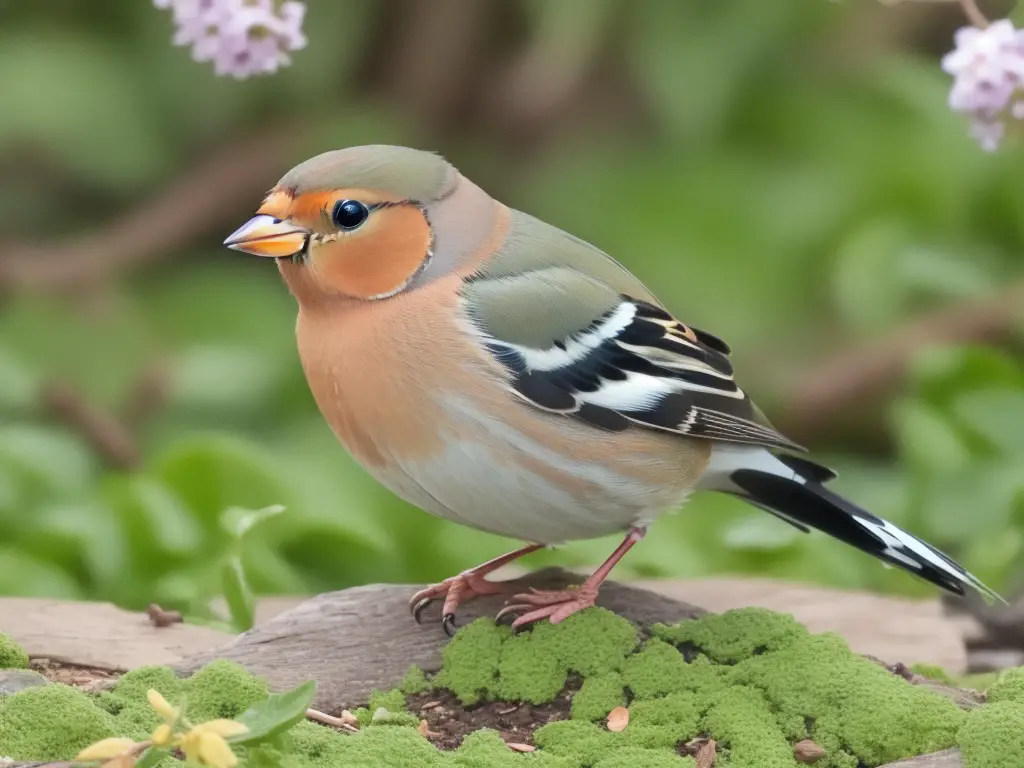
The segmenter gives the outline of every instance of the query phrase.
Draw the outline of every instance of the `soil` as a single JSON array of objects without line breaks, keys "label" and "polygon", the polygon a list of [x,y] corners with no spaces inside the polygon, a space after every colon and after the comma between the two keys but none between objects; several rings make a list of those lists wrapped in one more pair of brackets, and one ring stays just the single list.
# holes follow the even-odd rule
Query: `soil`
[{"label": "soil", "polygon": [[523,702],[484,702],[470,706],[463,706],[454,695],[446,691],[432,691],[407,697],[408,710],[427,722],[428,738],[438,749],[451,750],[459,746],[466,735],[482,728],[490,728],[498,731],[505,742],[533,745],[533,731],[549,722],[569,719],[572,695],[580,688],[579,680],[568,684],[552,702],[541,705],[533,705]]}]

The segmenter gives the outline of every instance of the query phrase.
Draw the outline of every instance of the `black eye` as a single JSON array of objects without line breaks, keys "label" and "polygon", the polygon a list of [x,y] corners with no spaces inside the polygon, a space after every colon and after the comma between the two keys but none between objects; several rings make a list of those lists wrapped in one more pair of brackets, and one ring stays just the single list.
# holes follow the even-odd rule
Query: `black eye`
[{"label": "black eye", "polygon": [[332,213],[332,218],[335,224],[342,230],[352,230],[360,226],[367,218],[369,214],[368,208],[360,202],[353,200],[339,200],[334,206]]}]

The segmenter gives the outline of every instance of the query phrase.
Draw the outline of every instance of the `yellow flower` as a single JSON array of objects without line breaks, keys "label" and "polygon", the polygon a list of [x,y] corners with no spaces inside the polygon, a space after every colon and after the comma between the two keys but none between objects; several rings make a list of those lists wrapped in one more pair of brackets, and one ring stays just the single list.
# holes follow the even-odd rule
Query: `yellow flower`
[{"label": "yellow flower", "polygon": [[76,756],[75,760],[86,761],[95,761],[106,760],[120,756],[135,745],[135,740],[128,738],[106,738],[84,749]]},{"label": "yellow flower", "polygon": [[179,714],[178,710],[172,706],[159,692],[150,688],[147,692],[147,698],[150,704],[153,708],[163,719],[169,723],[173,723],[178,718]]},{"label": "yellow flower", "polygon": [[189,759],[217,768],[234,768],[238,761],[227,742],[226,739],[242,735],[248,732],[248,728],[242,724],[231,720],[219,719],[196,725],[178,739],[178,745]]},{"label": "yellow flower", "polygon": [[171,726],[165,723],[158,726],[154,731],[151,737],[151,739],[156,746],[163,747],[170,743],[172,732]]}]

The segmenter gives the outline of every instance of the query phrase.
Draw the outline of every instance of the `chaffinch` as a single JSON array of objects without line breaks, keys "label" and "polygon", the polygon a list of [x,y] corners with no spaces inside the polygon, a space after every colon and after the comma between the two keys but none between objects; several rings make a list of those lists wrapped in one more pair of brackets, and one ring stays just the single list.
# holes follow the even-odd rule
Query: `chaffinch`
[{"label": "chaffinch", "polygon": [[556,623],[594,602],[602,580],[663,512],[680,506],[695,489],[727,493],[757,506],[805,532],[815,528],[959,595],[969,587],[992,599],[997,595],[942,552],[828,489],[834,472],[799,455],[804,450],[775,430],[734,379],[726,342],[674,318],[648,289],[611,257],[582,240],[495,200],[436,154],[401,147],[363,146],[324,153],[295,167],[270,191],[254,217],[224,241],[229,248],[274,259],[298,304],[297,343],[307,381],[323,415],[347,450],[379,482],[422,510],[468,526],[531,543],[416,593],[410,604],[416,617],[431,600],[443,599],[443,627],[451,633],[459,602],[502,589],[484,576],[541,546],[623,532],[625,540],[579,588],[518,594],[503,612],[515,613],[514,628],[544,618]]}]

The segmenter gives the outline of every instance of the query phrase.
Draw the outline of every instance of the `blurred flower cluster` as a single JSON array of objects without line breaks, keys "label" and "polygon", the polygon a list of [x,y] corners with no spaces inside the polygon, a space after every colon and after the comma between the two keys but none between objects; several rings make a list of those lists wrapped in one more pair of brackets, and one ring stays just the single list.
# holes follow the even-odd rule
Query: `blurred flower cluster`
[{"label": "blurred flower cluster", "polygon": [[986,151],[995,151],[1004,135],[1006,118],[1024,119],[1024,98],[1018,90],[1024,85],[1024,30],[1016,30],[1010,20],[1002,19],[981,28],[973,26],[963,27],[956,32],[954,49],[943,58],[941,67],[955,78],[949,97],[950,108],[971,115],[971,133]]},{"label": "blurred flower cluster", "polygon": [[272,73],[291,62],[287,52],[303,49],[307,42],[302,30],[306,7],[304,2],[271,0],[153,0],[155,7],[171,10],[177,28],[173,39],[174,45],[191,46],[193,59],[201,62],[212,61],[216,73],[242,79],[255,75]]}]

